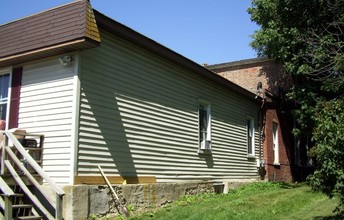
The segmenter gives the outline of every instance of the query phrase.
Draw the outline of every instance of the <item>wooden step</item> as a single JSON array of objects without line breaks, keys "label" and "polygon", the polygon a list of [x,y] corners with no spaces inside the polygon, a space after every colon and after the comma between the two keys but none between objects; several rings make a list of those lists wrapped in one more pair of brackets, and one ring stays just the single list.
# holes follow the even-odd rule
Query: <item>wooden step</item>
[{"label": "wooden step", "polygon": [[[14,196],[12,197],[22,197],[25,195],[21,193],[16,193],[12,195]],[[3,194],[1,194],[1,196],[6,196]]]},{"label": "wooden step", "polygon": [[25,150],[37,151],[41,151],[44,149],[37,147],[25,147],[24,146]]},{"label": "wooden step", "polygon": [[40,220],[44,219],[40,216],[23,216],[19,217],[15,217],[15,220]]},{"label": "wooden step", "polygon": [[[14,179],[10,174],[3,174],[5,175],[1,175],[1,176],[7,184],[7,185],[12,186],[17,185],[17,184]],[[41,185],[43,182],[43,178],[38,174],[31,174]],[[22,175],[21,178],[27,186],[28,185],[33,185],[31,181],[24,175]]]},{"label": "wooden step", "polygon": [[16,205],[12,205],[13,210],[14,209],[25,208],[31,208],[34,206],[30,204],[14,204]]}]

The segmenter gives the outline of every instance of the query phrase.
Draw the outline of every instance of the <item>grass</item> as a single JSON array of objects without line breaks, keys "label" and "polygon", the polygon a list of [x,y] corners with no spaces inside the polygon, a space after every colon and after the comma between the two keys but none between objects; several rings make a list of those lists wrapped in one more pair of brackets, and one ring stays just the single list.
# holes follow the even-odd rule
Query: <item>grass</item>
[{"label": "grass", "polygon": [[152,220],[157,219],[161,220],[186,219],[192,220],[227,219],[243,219],[247,220],[268,219],[296,219],[332,220],[343,219],[332,213],[337,204],[337,199],[330,199],[322,194],[311,191],[310,187],[304,184],[288,184],[265,182],[261,182],[247,185],[232,191],[228,194],[205,194],[190,196],[186,196],[167,206],[156,211],[147,212],[129,219],[134,220],[143,220],[147,219]]}]

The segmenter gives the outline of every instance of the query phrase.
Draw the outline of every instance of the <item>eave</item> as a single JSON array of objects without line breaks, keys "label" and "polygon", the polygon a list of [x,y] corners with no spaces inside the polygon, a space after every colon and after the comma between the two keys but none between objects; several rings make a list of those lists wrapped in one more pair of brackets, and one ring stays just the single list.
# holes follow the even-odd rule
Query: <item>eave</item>
[{"label": "eave", "polygon": [[60,44],[49,46],[50,47],[39,48],[32,50],[0,58],[0,68],[20,64],[37,60],[66,53],[69,53],[74,51],[88,49],[96,47],[100,45],[100,43],[86,38],[81,38],[83,39],[77,39],[72,41],[66,42]]}]

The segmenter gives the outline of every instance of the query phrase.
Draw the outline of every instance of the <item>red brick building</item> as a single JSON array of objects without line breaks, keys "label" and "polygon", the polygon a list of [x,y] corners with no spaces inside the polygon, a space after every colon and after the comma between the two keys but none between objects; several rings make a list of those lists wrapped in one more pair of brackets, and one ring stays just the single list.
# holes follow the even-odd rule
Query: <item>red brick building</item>
[{"label": "red brick building", "polygon": [[298,179],[297,168],[294,166],[297,155],[294,145],[295,140],[291,132],[294,124],[288,105],[285,100],[285,93],[291,87],[292,83],[291,79],[287,76],[283,74],[283,68],[270,60],[265,58],[252,59],[206,66],[209,69],[225,78],[262,97],[263,101],[260,111],[258,112],[260,120],[259,127],[261,131],[261,137],[260,142],[263,146],[263,151],[265,167],[266,172],[264,177],[271,181],[279,181],[290,182]]}]

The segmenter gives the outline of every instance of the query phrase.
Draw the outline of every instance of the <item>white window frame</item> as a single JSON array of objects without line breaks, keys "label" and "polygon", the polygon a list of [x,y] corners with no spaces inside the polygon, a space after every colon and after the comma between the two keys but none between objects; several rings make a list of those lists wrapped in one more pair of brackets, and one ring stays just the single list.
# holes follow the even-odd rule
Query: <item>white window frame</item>
[{"label": "white window frame", "polygon": [[12,77],[12,69],[10,68],[6,68],[4,69],[0,69],[0,75],[4,75],[9,74],[9,82],[8,93],[7,100],[6,113],[6,117],[5,121],[6,121],[5,129],[8,129],[9,116],[10,108],[11,93]]},{"label": "white window frame", "polygon": [[[199,146],[199,153],[206,153],[206,152],[210,153],[212,149],[211,142],[212,140],[211,135],[212,137],[211,130],[211,106],[210,102],[203,100],[199,100],[198,103],[198,126]],[[204,134],[202,134],[201,122],[202,118],[201,111],[201,106],[206,112],[205,116],[206,118],[206,128]]]},{"label": "white window frame", "polygon": [[255,122],[254,117],[250,116],[247,116],[246,124],[247,140],[247,153],[249,158],[255,157]]},{"label": "white window frame", "polygon": [[273,144],[274,160],[273,164],[276,165],[280,165],[279,160],[279,142],[278,138],[279,134],[278,123],[274,122],[273,121],[272,130]]}]

